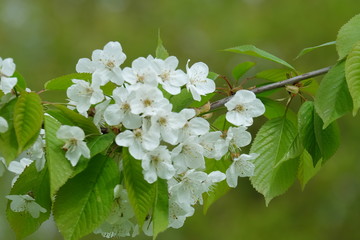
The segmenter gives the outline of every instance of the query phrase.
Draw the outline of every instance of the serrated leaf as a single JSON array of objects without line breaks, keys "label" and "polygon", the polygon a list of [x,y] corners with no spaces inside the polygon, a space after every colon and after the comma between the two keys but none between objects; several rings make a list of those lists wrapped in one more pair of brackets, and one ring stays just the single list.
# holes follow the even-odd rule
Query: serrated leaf
[{"label": "serrated leaf", "polygon": [[15,98],[3,106],[0,110],[0,116],[6,119],[6,120],[8,124],[8,131],[5,132],[0,134],[0,153],[5,159],[7,163],[8,164],[17,157],[18,153],[18,145],[15,131],[14,126],[14,111],[15,105],[18,99],[19,98]]},{"label": "serrated leaf", "polygon": [[353,107],[351,96],[346,82],[344,69],[346,64],[342,61],[330,69],[330,70],[324,77],[321,81],[320,85],[315,98],[315,103],[314,101],[316,111],[324,122],[323,128],[325,128],[331,123],[345,114],[351,111]]},{"label": "serrated leaf", "polygon": [[30,166],[26,167],[22,174],[19,177],[10,191],[9,195],[26,195],[30,193],[35,199],[35,202],[39,204],[41,207],[46,209],[46,213],[40,213],[39,218],[34,218],[27,212],[13,212],[10,208],[10,200],[8,204],[6,212],[7,214],[7,218],[12,228],[16,234],[17,238],[21,239],[29,235],[34,232],[39,228],[41,224],[49,218],[51,210],[51,202],[50,195],[49,178],[48,171],[46,167],[41,171],[37,172],[34,161]]},{"label": "serrated leaf", "polygon": [[[105,134],[91,138],[87,141],[87,145],[90,151],[90,159],[94,157],[94,156],[107,150],[114,141],[115,135],[116,134],[110,133],[106,134]],[[81,156],[78,163],[76,165],[72,176],[74,176],[83,171],[88,165],[89,159],[85,158],[86,157]]]},{"label": "serrated leaf", "polygon": [[313,161],[311,155],[305,150],[304,150],[300,157],[299,167],[297,176],[302,188],[303,191],[305,187],[305,186],[311,178],[315,176],[318,171],[320,170],[321,166],[321,161],[318,161],[318,162],[314,168],[313,163]]},{"label": "serrated leaf", "polygon": [[84,130],[85,134],[88,135],[100,135],[99,129],[95,126],[92,120],[83,116],[75,111],[71,110],[66,107],[62,105],[56,104],[57,105],[53,105],[54,109],[47,110],[47,113],[54,117],[55,118],[64,125],[77,126]]},{"label": "serrated leaf", "polygon": [[123,169],[125,184],[127,190],[129,195],[129,199],[135,213],[135,215],[140,226],[142,226],[145,220],[154,204],[155,196],[155,184],[149,184],[144,178],[142,172],[141,161],[133,158],[130,154],[127,148],[123,148],[123,159],[122,157],[123,165]]},{"label": "serrated leaf", "polygon": [[351,19],[345,24],[341,27],[338,33],[336,41],[336,46],[339,57],[339,59],[342,59],[348,55],[358,41],[360,41],[360,33],[359,29],[360,23],[360,14],[358,14]]},{"label": "serrated leaf", "polygon": [[15,105],[14,112],[14,127],[17,139],[18,145],[18,153],[20,153],[34,143],[40,131],[43,121],[43,108],[41,104],[41,99],[37,94],[32,92],[28,93],[26,92],[22,92]]},{"label": "serrated leaf", "polygon": [[288,69],[269,69],[260,72],[255,75],[256,78],[264,79],[273,82],[277,82],[282,81],[288,79],[288,75],[292,73],[292,71]]},{"label": "serrated leaf", "polygon": [[50,184],[50,192],[51,196],[54,196],[60,187],[71,177],[73,173],[73,169],[70,163],[70,161],[65,158],[65,153],[62,149],[64,142],[60,140],[56,137],[56,133],[61,125],[57,120],[50,116],[46,115],[44,119],[45,125],[45,129],[46,153],[47,165],[49,170]]},{"label": "serrated leaf", "polygon": [[[292,143],[296,137],[297,129],[292,123],[292,122],[285,118],[277,118],[268,121],[262,126],[256,136],[251,148],[250,152],[259,154],[259,157],[254,160],[255,168],[254,176],[250,178],[253,187],[259,192],[264,195],[267,204],[275,197],[285,192],[293,183],[296,177],[296,173],[298,166],[298,158],[286,160],[283,159],[291,147]],[[282,160],[281,164],[277,163]]]},{"label": "serrated leaf", "polygon": [[294,67],[293,67],[285,61],[271,54],[252,45],[241,45],[243,46],[239,46],[231,48],[225,49],[225,51],[233,52],[243,54],[249,55],[257,57],[262,58],[278,63],[287,67],[291,69],[294,69]]},{"label": "serrated leaf", "polygon": [[251,69],[256,63],[252,62],[245,62],[238,64],[232,71],[232,75],[236,81],[237,80],[240,79],[243,75]]},{"label": "serrated leaf", "polygon": [[76,240],[90,233],[104,221],[105,221],[112,207],[114,196],[114,188],[119,182],[119,174],[118,167],[113,160],[105,156],[99,154],[90,160],[88,168],[67,182],[58,192],[53,208],[54,218],[59,230],[66,240]]},{"label": "serrated leaf", "polygon": [[331,157],[336,151],[338,147],[339,143],[339,134],[337,126],[334,122],[325,129],[323,129],[323,122],[316,112],[315,113],[313,102],[308,101],[303,104],[299,110],[298,117],[298,123],[300,138],[304,147],[309,153],[313,157],[314,167],[320,159],[323,158],[323,163]]},{"label": "serrated leaf", "polygon": [[315,46],[311,47],[304,48],[297,56],[295,59],[297,59],[302,56],[314,50],[327,46],[335,45],[336,43],[336,41],[333,41],[329,42]]},{"label": "serrated leaf", "polygon": [[87,81],[91,81],[92,77],[92,74],[90,73],[74,73],[66,75],[56,78],[50,80],[45,83],[44,88],[47,90],[67,90],[70,86],[74,84],[72,81],[74,79],[78,79]]},{"label": "serrated leaf", "polygon": [[155,197],[154,208],[152,216],[153,226],[153,239],[155,239],[159,233],[167,229],[168,228],[169,210],[169,205],[168,188],[167,181],[163,179],[159,179],[154,183],[155,185]]},{"label": "serrated leaf", "polygon": [[360,107],[360,42],[359,40],[348,56],[345,65],[345,71],[346,79],[349,89],[349,91],[353,101],[353,115],[354,117],[357,113]]},{"label": "serrated leaf", "polygon": [[163,45],[163,43],[160,36],[160,30],[158,33],[158,42],[156,50],[156,55],[155,53],[156,58],[162,59],[164,60],[169,57],[169,55],[167,51]]},{"label": "serrated leaf", "polygon": [[[203,194],[203,200],[204,198],[203,207],[203,213],[206,214],[211,205],[228,192],[230,189],[226,181],[222,181],[218,183],[217,183],[210,191]],[[206,159],[206,173],[210,173],[214,171],[219,171],[225,173],[231,164],[231,161],[228,160],[228,156],[226,156],[219,160],[211,159]]]}]

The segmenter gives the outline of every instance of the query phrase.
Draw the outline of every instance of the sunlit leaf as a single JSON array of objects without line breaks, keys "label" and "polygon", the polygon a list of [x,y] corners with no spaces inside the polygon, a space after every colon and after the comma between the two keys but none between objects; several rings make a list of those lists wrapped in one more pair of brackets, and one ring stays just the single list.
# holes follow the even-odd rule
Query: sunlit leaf
[{"label": "sunlit leaf", "polygon": [[158,179],[154,184],[155,184],[155,199],[154,208],[152,216],[153,226],[153,239],[155,239],[158,234],[159,233],[167,229],[168,227],[169,209],[169,205],[168,188],[167,181],[162,179]]},{"label": "sunlit leaf", "polygon": [[257,63],[251,62],[244,62],[239,64],[232,70],[232,74],[235,80],[237,80],[239,79],[255,65]]},{"label": "sunlit leaf", "polygon": [[99,154],[90,160],[88,168],[70,180],[58,191],[53,208],[54,218],[59,230],[66,240],[76,240],[90,233],[106,219],[111,210],[114,197],[114,188],[119,182],[119,171],[115,162],[111,159],[105,156]]},{"label": "sunlit leaf", "polygon": [[299,167],[297,176],[303,190],[304,190],[305,186],[311,178],[315,176],[320,169],[321,167],[321,161],[318,161],[318,162],[314,168],[313,163],[313,161],[311,156],[305,149],[300,157]]},{"label": "sunlit leaf", "polygon": [[355,116],[357,113],[360,107],[360,42],[359,40],[348,56],[345,65],[345,69],[346,79],[349,89],[349,91],[353,101],[353,115]]},{"label": "sunlit leaf", "polygon": [[168,56],[169,58],[169,55],[167,51],[164,46],[160,36],[160,30],[158,33],[158,44],[156,50],[156,55],[155,53],[156,58],[162,59],[165,60]]},{"label": "sunlit leaf", "polygon": [[287,67],[291,69],[295,69],[290,64],[283,60],[271,54],[252,45],[241,45],[243,46],[239,46],[231,48],[225,49],[225,51],[233,52],[243,54],[249,55],[257,57],[262,58],[278,63]]},{"label": "sunlit leaf", "polygon": [[78,79],[82,80],[89,81],[92,79],[92,74],[90,73],[73,73],[71,74],[66,75],[53,79],[52,79],[46,82],[44,88],[47,90],[66,90],[73,84],[72,80],[74,79]]},{"label": "sunlit leaf", "polygon": [[360,14],[358,14],[351,19],[345,24],[341,27],[338,33],[336,41],[336,46],[339,57],[339,59],[342,59],[348,55],[358,41],[360,41],[360,33],[359,29],[360,23]]}]

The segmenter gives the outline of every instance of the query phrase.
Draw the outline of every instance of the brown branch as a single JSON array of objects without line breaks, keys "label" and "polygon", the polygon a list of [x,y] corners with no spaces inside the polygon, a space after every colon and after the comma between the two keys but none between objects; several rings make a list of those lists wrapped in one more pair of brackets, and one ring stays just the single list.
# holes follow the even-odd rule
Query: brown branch
[{"label": "brown branch", "polygon": [[[331,67],[328,67],[320,69],[311,72],[305,73],[301,75],[281,81],[256,88],[249,90],[256,94],[285,86],[286,85],[292,85],[301,81],[307,79],[321,75],[325,74],[329,71]],[[234,96],[229,96],[227,97],[219,100],[212,103],[211,104],[211,110],[218,108],[222,106],[232,98]]]}]

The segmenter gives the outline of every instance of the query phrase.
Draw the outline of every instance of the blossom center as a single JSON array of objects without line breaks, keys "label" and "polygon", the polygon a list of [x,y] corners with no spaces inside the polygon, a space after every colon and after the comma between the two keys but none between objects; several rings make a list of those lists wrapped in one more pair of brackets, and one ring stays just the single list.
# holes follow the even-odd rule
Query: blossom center
[{"label": "blossom center", "polygon": [[147,107],[151,106],[153,101],[149,99],[145,99],[143,102],[144,106]]},{"label": "blossom center", "polygon": [[108,60],[106,64],[105,64],[108,69],[113,69],[115,67],[115,63],[113,61],[109,60],[109,62]]},{"label": "blossom center", "polygon": [[167,71],[165,72],[161,74],[160,73],[160,77],[164,82],[169,80],[170,76],[170,73]]},{"label": "blossom center", "polygon": [[162,117],[160,117],[158,121],[159,124],[162,125],[166,125],[167,121],[166,118]]},{"label": "blossom center", "polygon": [[245,107],[242,105],[238,105],[235,107],[235,111],[240,112],[241,112],[245,111]]}]

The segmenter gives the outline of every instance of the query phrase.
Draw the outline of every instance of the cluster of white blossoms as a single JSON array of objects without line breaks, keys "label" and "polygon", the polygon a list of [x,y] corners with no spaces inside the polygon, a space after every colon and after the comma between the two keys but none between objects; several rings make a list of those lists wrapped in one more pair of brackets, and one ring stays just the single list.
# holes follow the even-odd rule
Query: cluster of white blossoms
[{"label": "cluster of white blossoms", "polygon": [[[78,73],[92,73],[92,81],[73,79],[73,85],[68,88],[67,93],[69,104],[74,106],[79,113],[87,117],[90,108],[95,109],[94,123],[101,128],[119,129],[115,141],[119,147],[127,147],[135,161],[141,161],[144,178],[148,183],[154,183],[159,178],[168,180],[169,204],[169,227],[178,228],[184,224],[185,219],[194,214],[194,205],[203,203],[203,194],[210,191],[215,184],[226,179],[229,187],[237,187],[237,177],[253,176],[255,166],[252,162],[258,155],[241,154],[239,149],[251,143],[251,136],[247,129],[253,122],[252,118],[262,115],[265,109],[260,100],[256,99],[255,94],[246,90],[240,90],[226,105],[228,111],[225,118],[234,125],[225,131],[210,131],[210,124],[206,119],[196,115],[196,110],[189,108],[184,109],[179,112],[172,111],[171,97],[180,93],[182,89],[187,89],[195,101],[200,101],[201,97],[215,91],[215,82],[208,78],[209,68],[205,63],[199,62],[189,66],[189,60],[185,71],[178,69],[179,61],[174,55],[162,60],[151,56],[138,58],[133,61],[130,67],[120,68],[126,57],[119,42],[110,42],[101,50],[94,50],[91,59],[81,58],[76,67]],[[95,231],[106,237],[137,235],[138,227],[134,222],[134,214],[128,200],[125,186],[117,190],[113,211],[107,221]],[[66,156],[74,167],[81,156],[89,157],[89,151],[83,141],[85,136],[81,129],[77,127],[62,126],[56,136],[65,142]],[[205,172],[207,158],[221,160],[227,154],[233,156],[232,163],[226,172],[214,171],[209,173]],[[101,88],[110,82],[116,85],[111,96],[107,96]],[[151,222],[144,224],[143,230],[148,236],[152,234]]]},{"label": "cluster of white blossoms", "polygon": [[[228,129],[221,131],[212,126],[192,108],[186,108],[179,111],[173,111],[172,97],[186,89],[195,101],[201,101],[202,96],[215,92],[215,82],[209,78],[209,68],[205,63],[197,62],[190,66],[188,60],[185,72],[178,68],[179,62],[174,55],[162,60],[151,56],[138,58],[133,61],[130,67],[120,68],[126,57],[119,42],[110,42],[101,50],[94,50],[91,59],[84,58],[79,60],[76,66],[77,73],[91,73],[91,81],[73,79],[72,84],[67,90],[69,106],[85,117],[91,117],[97,127],[118,133],[114,141],[121,149],[127,148],[134,161],[139,161],[144,178],[150,185],[160,179],[167,180],[169,201],[169,227],[180,228],[186,219],[194,214],[194,205],[203,203],[203,195],[209,192],[221,181],[226,181],[229,186],[235,188],[239,177],[253,176],[255,167],[252,162],[258,154],[243,154],[240,149],[250,144],[252,136],[246,129],[253,124],[253,118],[262,115],[265,110],[264,105],[258,100],[253,92],[246,90],[239,90],[227,104],[226,120],[232,124]],[[114,191],[114,202],[112,212],[108,218],[95,232],[107,237],[135,236],[139,231],[127,193],[126,186],[118,185]],[[81,156],[90,159],[90,151],[85,141],[86,137],[81,127],[62,125],[56,133],[56,137],[63,142],[62,149],[72,166],[76,166]],[[10,164],[8,169],[18,175],[35,160],[38,172],[43,168],[45,161],[43,138],[41,134],[35,144],[15,161]],[[8,195],[8,199],[13,200],[10,206],[13,211],[28,211],[34,218],[45,210],[28,195]],[[12,78],[15,68],[11,59],[0,59],[0,89],[6,94],[16,85],[16,79]],[[208,171],[207,166],[207,159],[214,159],[218,161],[227,161],[229,166],[226,171]],[[141,228],[145,234],[152,235],[152,223],[150,217]],[[0,116],[0,132],[6,132],[8,127],[6,120]],[[115,86],[110,96],[103,92],[104,86],[109,84]],[[0,155],[1,164],[5,163]],[[123,168],[120,160],[120,170]]]}]

